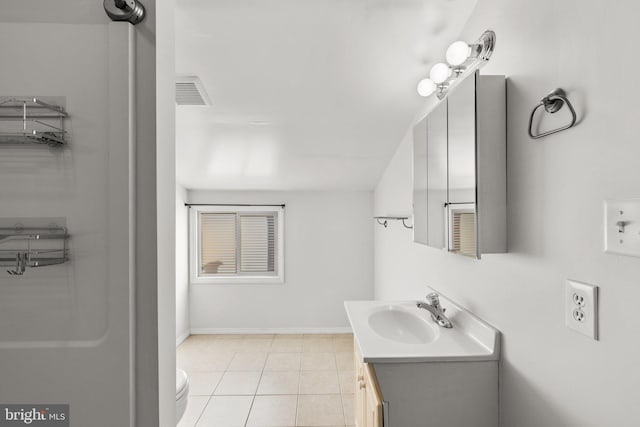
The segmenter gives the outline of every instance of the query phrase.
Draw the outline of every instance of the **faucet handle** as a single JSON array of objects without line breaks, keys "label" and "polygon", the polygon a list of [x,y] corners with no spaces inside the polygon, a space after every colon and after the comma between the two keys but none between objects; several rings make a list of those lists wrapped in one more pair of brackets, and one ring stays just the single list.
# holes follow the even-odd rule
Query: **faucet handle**
[{"label": "faucet handle", "polygon": [[432,292],[426,295],[426,299],[431,305],[439,304],[439,294],[435,292]]}]

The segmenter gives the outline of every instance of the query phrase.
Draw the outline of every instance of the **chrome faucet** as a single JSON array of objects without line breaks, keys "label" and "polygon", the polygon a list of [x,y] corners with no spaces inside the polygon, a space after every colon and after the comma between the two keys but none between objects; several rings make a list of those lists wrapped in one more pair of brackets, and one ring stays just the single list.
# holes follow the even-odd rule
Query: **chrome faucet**
[{"label": "chrome faucet", "polygon": [[452,328],[453,326],[451,322],[444,314],[446,309],[442,308],[439,301],[439,295],[433,291],[426,296],[427,302],[417,302],[417,307],[421,309],[425,309],[431,313],[431,318],[440,326],[446,328]]}]

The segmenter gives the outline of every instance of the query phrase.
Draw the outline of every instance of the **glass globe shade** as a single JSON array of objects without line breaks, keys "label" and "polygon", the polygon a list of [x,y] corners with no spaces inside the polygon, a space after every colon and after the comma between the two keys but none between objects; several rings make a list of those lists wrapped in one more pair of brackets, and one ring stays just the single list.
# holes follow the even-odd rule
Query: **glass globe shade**
[{"label": "glass globe shade", "polygon": [[451,74],[451,70],[447,64],[443,63],[436,63],[431,69],[429,76],[432,81],[437,84],[440,84],[446,81]]},{"label": "glass globe shade", "polygon": [[420,96],[424,97],[428,97],[429,96],[434,92],[436,88],[436,84],[430,79],[429,78],[425,78],[420,81],[417,86],[417,90]]},{"label": "glass globe shade", "polygon": [[458,66],[465,62],[468,58],[470,54],[470,47],[466,42],[462,41],[456,41],[450,45],[446,52],[446,59],[449,64],[453,66]]}]

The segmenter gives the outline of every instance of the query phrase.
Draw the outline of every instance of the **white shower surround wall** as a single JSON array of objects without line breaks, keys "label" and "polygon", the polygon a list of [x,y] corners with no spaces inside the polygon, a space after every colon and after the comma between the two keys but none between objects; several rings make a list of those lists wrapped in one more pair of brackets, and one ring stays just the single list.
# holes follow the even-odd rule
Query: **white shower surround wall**
[{"label": "white shower surround wall", "polygon": [[372,191],[337,192],[333,191],[233,192],[207,191],[188,191],[189,203],[218,203],[285,204],[285,284],[190,284],[190,313],[191,333],[291,333],[346,332],[351,330],[342,304],[344,300],[373,299],[373,228]]},{"label": "white shower surround wall", "polygon": [[[0,376],[5,386],[0,387],[0,401],[6,403],[69,403],[71,409],[70,418],[79,425],[133,425],[134,396],[130,394],[135,382],[134,359],[134,271],[133,256],[135,236],[133,191],[135,168],[133,164],[135,117],[133,109],[135,33],[129,25],[121,23],[83,25],[4,23],[0,26],[0,49],[3,53],[3,67],[0,77],[0,95],[65,95],[69,114],[68,127],[71,142],[68,148],[54,149],[47,147],[2,147],[0,217],[65,217],[70,235],[70,262],[61,265],[27,270],[23,276],[15,277],[0,273]],[[65,50],[42,49],[42,41],[49,38],[65,40]],[[119,409],[108,417],[96,417],[105,402]],[[75,53],[79,51],[85,52],[80,61]],[[44,68],[42,63],[58,65]]]},{"label": "white shower surround wall", "polygon": [[[175,273],[174,194],[175,180],[174,78],[175,70],[173,44],[174,0],[144,0],[148,18],[134,28],[126,23],[109,23],[100,1],[89,1],[81,6],[74,0],[25,0],[3,4],[0,22],[3,67],[0,71],[0,95],[66,96],[70,115],[71,148],[53,161],[45,146],[21,154],[3,149],[1,216],[65,216],[72,236],[70,264],[34,271],[21,282],[30,286],[2,287],[2,302],[12,310],[2,310],[3,322],[0,374],[6,387],[0,387],[0,402],[70,402],[73,425],[110,426],[175,426]],[[135,87],[135,111],[125,107],[133,94],[131,84]],[[119,410],[102,417],[105,402]],[[14,309],[26,306],[34,316],[25,317]],[[126,69],[135,61],[136,74]],[[34,344],[30,349],[24,342],[29,339]],[[31,327],[40,324],[49,331]],[[60,339],[67,343],[42,341]],[[134,118],[135,130],[128,126]]]},{"label": "white shower surround wall", "polygon": [[[619,1],[614,8],[601,2],[500,0],[480,1],[461,39],[472,40],[487,27],[497,31],[496,51],[482,73],[507,75],[508,133],[508,254],[487,255],[478,261],[412,243],[410,237],[400,229],[375,229],[375,266],[376,298],[386,300],[423,297],[428,285],[434,286],[501,330],[504,344],[501,362],[501,427],[579,426],[588,427],[640,425],[638,390],[640,386],[640,324],[629,311],[640,298],[640,259],[603,253],[603,200],[610,198],[640,197],[639,142],[640,92],[634,75],[627,73],[640,65],[637,55],[628,54],[626,41],[640,39],[636,18],[640,13],[640,4],[630,0]],[[600,341],[593,341],[564,327],[564,280],[569,278],[600,285]],[[374,192],[376,214],[411,211],[411,138],[410,128]],[[575,128],[535,141],[526,136],[529,113],[539,100],[558,85],[566,89],[582,120]],[[549,129],[568,117],[562,111],[554,117],[545,116]]]}]

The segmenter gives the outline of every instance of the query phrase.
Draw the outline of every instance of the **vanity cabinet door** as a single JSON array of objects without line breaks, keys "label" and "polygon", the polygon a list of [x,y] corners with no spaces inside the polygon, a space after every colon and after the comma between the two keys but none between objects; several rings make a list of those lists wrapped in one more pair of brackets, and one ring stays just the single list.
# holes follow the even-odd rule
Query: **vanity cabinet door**
[{"label": "vanity cabinet door", "polygon": [[373,369],[370,365],[365,364],[365,380],[364,384],[365,398],[365,417],[364,425],[367,427],[383,427],[382,404],[382,398]]},{"label": "vanity cabinet door", "polygon": [[373,366],[363,362],[363,359],[358,350],[357,344],[354,341],[355,401],[355,421],[357,427],[383,427],[382,401],[382,397]]},{"label": "vanity cabinet door", "polygon": [[359,352],[357,344],[354,338],[354,371],[355,373],[354,378],[355,384],[354,388],[355,392],[354,398],[355,402],[354,406],[355,414],[356,427],[365,427],[364,414],[365,416],[365,389],[362,387],[364,379],[364,365],[362,357]]}]

